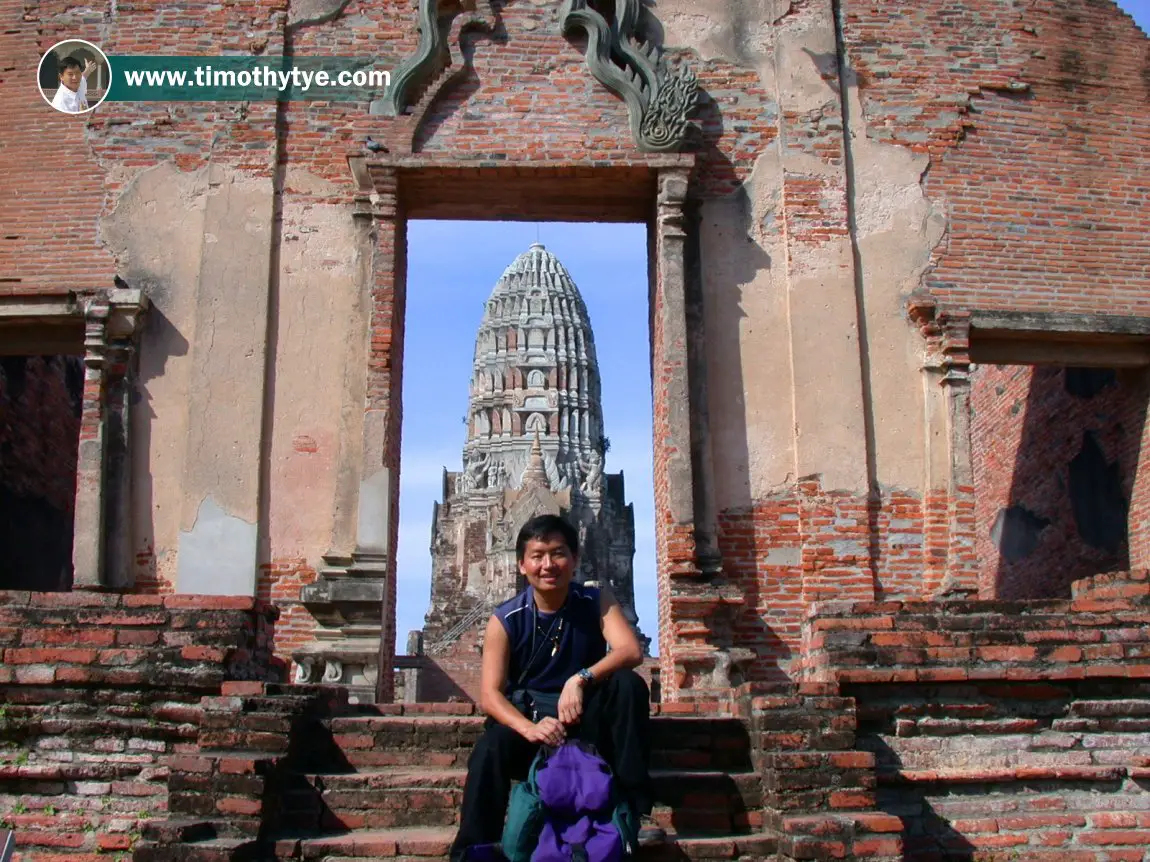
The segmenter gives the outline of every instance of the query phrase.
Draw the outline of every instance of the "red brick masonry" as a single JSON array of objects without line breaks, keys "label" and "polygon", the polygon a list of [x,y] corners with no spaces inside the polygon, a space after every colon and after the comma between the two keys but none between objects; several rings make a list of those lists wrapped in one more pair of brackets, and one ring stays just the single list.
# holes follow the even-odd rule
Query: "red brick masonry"
[{"label": "red brick masonry", "polygon": [[[679,859],[956,859],[1142,860],[1150,830],[1150,578],[1137,573],[1079,581],[1066,601],[827,604],[813,608],[803,631],[812,682],[741,686],[727,702],[666,704],[657,709],[656,744],[663,768],[710,770],[743,808],[720,822],[717,796],[702,788],[664,800],[673,826],[691,820],[712,837],[682,841]],[[455,779],[417,791],[391,784],[410,772],[460,769],[481,722],[470,704],[385,705],[351,711],[335,687],[268,684],[266,642],[275,611],[250,598],[0,593],[0,696],[0,818],[16,828],[22,859],[107,859],[106,852],[131,849],[137,861],[220,858],[316,858],[334,853],[442,858],[459,802]],[[283,830],[306,819],[321,827],[337,819],[343,834],[283,838]]]}]

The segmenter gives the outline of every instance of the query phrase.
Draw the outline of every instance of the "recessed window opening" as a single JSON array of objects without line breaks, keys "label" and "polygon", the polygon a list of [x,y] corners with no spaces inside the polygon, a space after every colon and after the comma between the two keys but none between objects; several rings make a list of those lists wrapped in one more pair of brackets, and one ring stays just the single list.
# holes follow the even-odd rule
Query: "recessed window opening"
[{"label": "recessed window opening", "polygon": [[69,591],[73,580],[72,558],[78,449],[84,373],[80,357],[63,355],[0,355],[0,589],[47,591]]},{"label": "recessed window opening", "polygon": [[1088,367],[1052,364],[977,364],[971,369],[971,437],[975,487],[977,536],[982,588],[999,598],[1012,599],[1067,597],[1073,581],[1095,574],[1130,568],[1129,517],[1147,404],[1144,368]]}]

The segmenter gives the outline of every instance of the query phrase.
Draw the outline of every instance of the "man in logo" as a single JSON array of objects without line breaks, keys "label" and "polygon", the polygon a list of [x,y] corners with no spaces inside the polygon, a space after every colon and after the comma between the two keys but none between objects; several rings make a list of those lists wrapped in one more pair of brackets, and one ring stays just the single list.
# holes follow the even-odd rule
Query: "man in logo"
[{"label": "man in logo", "polygon": [[87,79],[97,67],[96,63],[89,59],[83,65],[76,57],[70,56],[61,61],[59,67],[59,77],[60,85],[52,100],[52,106],[58,110],[67,113],[80,113],[88,110],[87,93]]}]

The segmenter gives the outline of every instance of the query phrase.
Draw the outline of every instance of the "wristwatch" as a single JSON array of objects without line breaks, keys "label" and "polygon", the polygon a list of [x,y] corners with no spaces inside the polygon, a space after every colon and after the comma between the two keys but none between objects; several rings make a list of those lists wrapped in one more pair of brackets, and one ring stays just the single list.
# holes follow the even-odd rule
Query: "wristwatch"
[{"label": "wristwatch", "polygon": [[577,672],[577,676],[586,684],[592,684],[595,680],[594,674],[587,668],[583,668]]}]

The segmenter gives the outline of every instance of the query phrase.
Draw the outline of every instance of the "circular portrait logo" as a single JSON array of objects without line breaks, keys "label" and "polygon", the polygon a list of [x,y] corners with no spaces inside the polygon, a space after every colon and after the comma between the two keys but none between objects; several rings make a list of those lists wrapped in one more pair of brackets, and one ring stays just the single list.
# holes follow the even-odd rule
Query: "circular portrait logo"
[{"label": "circular portrait logo", "polygon": [[70,39],[56,43],[42,56],[38,70],[38,83],[41,94],[47,103],[59,112],[69,114],[82,114],[92,110],[104,100],[111,82],[111,68],[107,57],[99,47],[85,40]]}]

